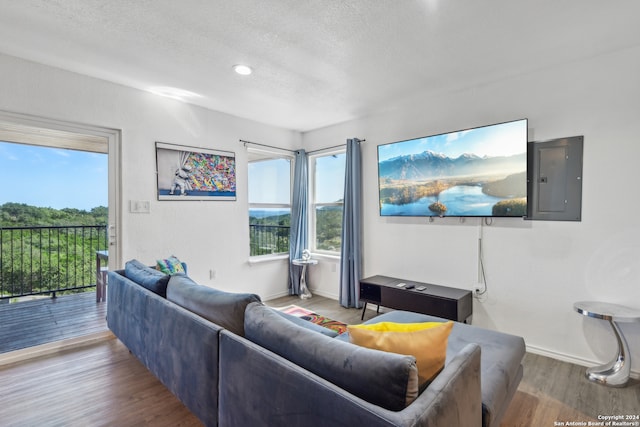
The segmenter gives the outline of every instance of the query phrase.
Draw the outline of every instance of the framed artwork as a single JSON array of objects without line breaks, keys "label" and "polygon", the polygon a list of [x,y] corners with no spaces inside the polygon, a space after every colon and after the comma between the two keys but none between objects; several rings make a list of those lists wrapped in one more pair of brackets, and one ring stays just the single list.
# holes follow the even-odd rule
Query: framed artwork
[{"label": "framed artwork", "polygon": [[235,153],[231,152],[176,145],[156,141],[157,187],[158,200],[236,200],[236,172]]}]

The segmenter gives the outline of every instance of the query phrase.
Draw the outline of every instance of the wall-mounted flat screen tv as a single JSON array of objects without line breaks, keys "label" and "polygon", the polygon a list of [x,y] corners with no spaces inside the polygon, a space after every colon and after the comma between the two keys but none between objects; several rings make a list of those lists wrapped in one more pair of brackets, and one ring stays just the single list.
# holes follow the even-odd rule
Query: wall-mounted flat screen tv
[{"label": "wall-mounted flat screen tv", "polygon": [[380,216],[389,216],[525,217],[527,210],[527,118],[515,121],[507,122],[386,144],[378,145],[378,171]]}]

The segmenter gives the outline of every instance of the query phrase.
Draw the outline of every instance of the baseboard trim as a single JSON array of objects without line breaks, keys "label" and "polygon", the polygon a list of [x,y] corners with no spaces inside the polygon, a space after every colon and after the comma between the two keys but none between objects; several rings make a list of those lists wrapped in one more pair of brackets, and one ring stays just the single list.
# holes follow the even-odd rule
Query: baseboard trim
[{"label": "baseboard trim", "polygon": [[[591,367],[604,364],[603,363],[587,359],[580,358],[575,356],[570,356],[565,354],[542,348],[534,346],[526,345],[526,351],[534,354],[539,355],[585,367]],[[640,372],[632,370],[630,376],[634,379],[640,379]]]},{"label": "baseboard trim", "polygon": [[[310,288],[311,295],[316,295],[328,298],[334,300],[339,301],[338,295],[333,294],[318,290]],[[267,301],[275,299],[286,296],[289,296],[288,290],[278,293],[269,295],[262,298],[263,301]]]},{"label": "baseboard trim", "polygon": [[87,346],[112,339],[116,338],[110,330],[107,330],[82,336],[59,341],[53,342],[0,354],[0,366],[5,366],[26,361],[35,358],[52,355],[67,350]]},{"label": "baseboard trim", "polygon": [[324,297],[330,299],[334,300],[339,301],[339,295],[325,292],[320,290],[315,289],[311,289],[309,290],[313,293],[312,294]]},{"label": "baseboard trim", "polygon": [[262,301],[267,301],[290,295],[289,294],[288,291],[284,291],[278,293],[269,295],[267,296],[261,297]]}]

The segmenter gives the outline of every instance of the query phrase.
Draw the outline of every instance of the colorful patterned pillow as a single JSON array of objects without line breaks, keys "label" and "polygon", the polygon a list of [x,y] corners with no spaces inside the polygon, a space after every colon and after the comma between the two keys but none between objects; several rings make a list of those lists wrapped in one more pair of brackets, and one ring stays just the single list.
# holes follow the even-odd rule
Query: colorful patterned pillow
[{"label": "colorful patterned pillow", "polygon": [[180,260],[176,257],[172,255],[166,259],[161,259],[157,260],[157,269],[161,271],[166,274],[171,275],[178,273],[185,273],[183,266]]}]

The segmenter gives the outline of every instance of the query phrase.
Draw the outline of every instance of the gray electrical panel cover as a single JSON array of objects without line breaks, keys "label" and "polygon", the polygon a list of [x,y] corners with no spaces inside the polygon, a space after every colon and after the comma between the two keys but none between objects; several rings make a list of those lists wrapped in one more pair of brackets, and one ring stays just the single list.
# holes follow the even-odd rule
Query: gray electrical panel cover
[{"label": "gray electrical panel cover", "polygon": [[526,220],[581,221],[583,135],[538,142],[528,142],[527,159],[527,187],[528,199]]}]

